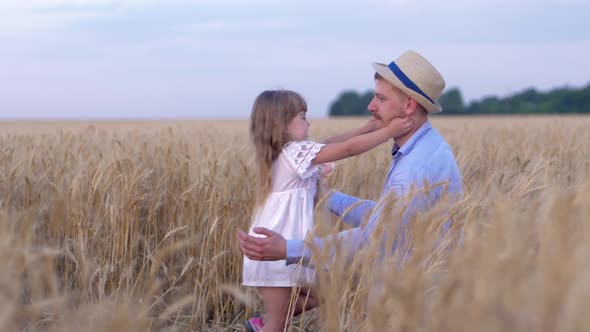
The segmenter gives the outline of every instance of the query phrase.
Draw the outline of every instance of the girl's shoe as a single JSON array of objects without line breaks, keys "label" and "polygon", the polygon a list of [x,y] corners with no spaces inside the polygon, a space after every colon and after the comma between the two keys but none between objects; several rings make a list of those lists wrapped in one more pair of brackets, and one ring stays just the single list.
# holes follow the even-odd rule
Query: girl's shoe
[{"label": "girl's shoe", "polygon": [[261,331],[264,325],[262,319],[261,315],[257,315],[247,320],[244,324],[248,332],[256,332]]}]

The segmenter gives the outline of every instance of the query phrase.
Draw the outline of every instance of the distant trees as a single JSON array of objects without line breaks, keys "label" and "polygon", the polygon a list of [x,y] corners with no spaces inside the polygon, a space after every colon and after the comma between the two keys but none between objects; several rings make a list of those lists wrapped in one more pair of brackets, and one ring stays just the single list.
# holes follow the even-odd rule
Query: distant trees
[{"label": "distant trees", "polygon": [[457,88],[452,88],[447,91],[441,95],[439,99],[439,103],[443,106],[443,112],[447,112],[458,113],[464,112],[465,108],[463,97],[459,89]]},{"label": "distant trees", "polygon": [[[443,108],[442,115],[479,114],[540,114],[563,113],[590,113],[590,83],[586,86],[578,89],[565,87],[555,89],[545,93],[539,92],[532,88],[504,98],[493,96],[486,97],[480,100],[465,105],[462,94],[458,88],[450,88],[443,93],[439,100]],[[329,107],[329,116],[341,116],[368,115],[367,107],[374,94],[370,91],[363,94],[359,94],[353,91],[345,91]]]},{"label": "distant trees", "polygon": [[352,116],[357,115],[368,114],[367,107],[369,103],[373,97],[373,92],[369,91],[361,95],[354,91],[346,91],[341,93],[335,102],[334,101],[330,107],[329,112],[329,116]]}]

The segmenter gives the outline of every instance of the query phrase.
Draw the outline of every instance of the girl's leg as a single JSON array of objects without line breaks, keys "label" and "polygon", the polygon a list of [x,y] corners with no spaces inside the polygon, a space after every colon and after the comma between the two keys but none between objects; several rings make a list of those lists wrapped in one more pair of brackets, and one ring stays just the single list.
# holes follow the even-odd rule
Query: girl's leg
[{"label": "girl's leg", "polygon": [[265,313],[263,321],[264,325],[263,332],[280,332],[284,331],[290,317],[289,306],[291,299],[291,288],[287,287],[260,287],[260,291],[263,301],[265,309]]},{"label": "girl's leg", "polygon": [[304,311],[310,310],[314,308],[319,304],[317,298],[309,288],[301,288],[296,290],[296,298],[297,300],[295,304],[294,313],[294,317],[300,314]]}]

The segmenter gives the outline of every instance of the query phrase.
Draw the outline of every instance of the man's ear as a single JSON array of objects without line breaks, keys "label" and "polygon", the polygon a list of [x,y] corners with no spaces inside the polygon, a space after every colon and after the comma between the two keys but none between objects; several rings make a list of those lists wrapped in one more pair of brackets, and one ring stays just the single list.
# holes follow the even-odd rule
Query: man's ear
[{"label": "man's ear", "polygon": [[413,114],[417,111],[418,107],[418,104],[415,99],[411,98],[412,97],[407,97],[405,106],[405,110],[406,116],[409,116]]}]

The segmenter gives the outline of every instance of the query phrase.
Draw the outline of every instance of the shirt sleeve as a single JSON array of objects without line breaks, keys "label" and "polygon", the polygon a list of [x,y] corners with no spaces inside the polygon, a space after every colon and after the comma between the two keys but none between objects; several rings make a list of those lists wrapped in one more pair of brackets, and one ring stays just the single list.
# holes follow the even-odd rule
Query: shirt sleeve
[{"label": "shirt sleeve", "polygon": [[299,142],[292,142],[284,148],[285,155],[297,174],[303,179],[309,178],[312,175],[319,170],[319,165],[312,165],[312,161],[321,150],[325,144],[309,141],[301,141]]},{"label": "shirt sleeve", "polygon": [[[369,222],[366,226],[355,228],[322,238],[315,238],[311,239],[314,247],[321,251],[329,250],[329,257],[334,257],[337,250],[348,258],[352,257],[359,249],[365,245],[373,229],[376,225],[376,219]],[[307,267],[315,267],[311,260],[312,251],[309,245],[306,245],[304,240],[296,239],[286,241],[286,265],[295,264],[300,264]]]},{"label": "shirt sleeve", "polygon": [[368,200],[363,200],[353,196],[350,196],[340,192],[334,192],[328,200],[328,206],[330,211],[340,217],[341,217],[343,222],[354,227],[359,227],[363,219],[372,211],[376,204],[374,201]]}]

